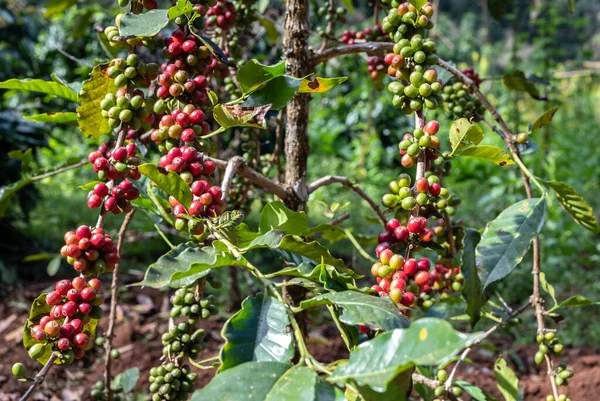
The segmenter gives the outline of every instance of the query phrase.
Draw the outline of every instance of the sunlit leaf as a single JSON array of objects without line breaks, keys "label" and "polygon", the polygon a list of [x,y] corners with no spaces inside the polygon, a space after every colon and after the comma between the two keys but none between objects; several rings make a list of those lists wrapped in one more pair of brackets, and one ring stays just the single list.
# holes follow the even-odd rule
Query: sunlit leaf
[{"label": "sunlit leaf", "polygon": [[506,362],[503,358],[499,358],[495,363],[494,368],[494,372],[497,382],[498,388],[506,401],[517,401],[522,400],[521,389],[518,378],[512,369],[508,367]]},{"label": "sunlit leaf", "polygon": [[102,115],[102,110],[99,104],[104,98],[107,93],[113,93],[117,90],[113,80],[106,75],[106,70],[109,64],[99,64],[92,71],[89,79],[85,81],[79,94],[79,101],[80,105],[77,109],[78,123],[81,130],[84,135],[89,137],[98,138],[111,132],[108,122]]},{"label": "sunlit leaf", "polygon": [[169,10],[163,9],[154,9],[142,14],[134,14],[130,12],[126,13],[120,21],[119,32],[121,36],[153,36],[159,33],[161,29],[165,27],[169,22],[168,13]]},{"label": "sunlit leaf", "polygon": [[29,91],[43,93],[60,97],[69,100],[73,102],[77,102],[77,94],[69,88],[59,83],[51,81],[46,81],[39,79],[10,79],[0,83],[0,89],[10,89],[20,91]]},{"label": "sunlit leaf", "polygon": [[307,79],[303,79],[298,90],[298,93],[325,93],[344,82],[349,78],[345,77],[341,77],[327,78],[315,77],[314,80]]},{"label": "sunlit leaf", "polygon": [[55,113],[45,113],[28,116],[23,116],[24,119],[40,123],[66,124],[77,124],[78,119],[77,117],[77,113],[73,112],[59,112]]},{"label": "sunlit leaf", "polygon": [[535,131],[548,124],[552,121],[555,114],[558,111],[559,107],[553,107],[545,112],[536,120],[532,126],[531,131]]},{"label": "sunlit leaf", "polygon": [[509,154],[505,153],[502,149],[496,146],[490,145],[478,145],[464,148],[463,150],[459,151],[458,156],[474,157],[483,159],[488,161],[494,164],[502,167],[503,166],[514,164]]},{"label": "sunlit leaf", "polygon": [[589,230],[595,233],[600,233],[600,225],[591,206],[577,191],[566,184],[554,181],[541,181],[548,185],[555,192],[557,199],[563,208],[573,219],[577,223]]},{"label": "sunlit leaf", "polygon": [[138,166],[140,173],[146,176],[160,189],[172,196],[184,206],[188,208],[192,201],[192,196],[189,185],[176,173],[172,171],[168,172],[168,174],[163,174],[155,164],[149,163]]}]

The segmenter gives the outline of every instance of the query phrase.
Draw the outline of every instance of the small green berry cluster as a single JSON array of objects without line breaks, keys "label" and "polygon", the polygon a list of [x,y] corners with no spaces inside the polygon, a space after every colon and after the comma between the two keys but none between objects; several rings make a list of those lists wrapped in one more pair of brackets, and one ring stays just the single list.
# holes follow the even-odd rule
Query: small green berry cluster
[{"label": "small green berry cluster", "polygon": [[153,367],[150,371],[149,381],[150,383],[149,389],[152,394],[151,401],[161,401],[165,400],[172,401],[187,400],[189,396],[194,390],[194,383],[197,378],[197,374],[190,371],[190,367],[186,364],[180,368],[173,361],[158,367]]},{"label": "small green berry cluster", "polygon": [[161,338],[163,346],[163,355],[170,358],[182,357],[186,355],[195,358],[199,355],[197,354],[204,349],[205,329],[199,329],[190,334],[191,330],[194,327],[187,322],[181,322],[171,328],[168,333],[164,333]]},{"label": "small green berry cluster", "polygon": [[485,113],[485,107],[474,94],[470,92],[469,88],[461,82],[451,78],[444,86],[442,95],[446,110],[453,119],[461,118],[476,119]]},{"label": "small green berry cluster", "polygon": [[[90,392],[91,397],[95,400],[104,401],[109,400],[106,391],[106,387],[104,381],[97,381]],[[127,394],[124,394],[124,390],[121,384],[113,382],[111,386],[112,400],[115,401],[126,401],[132,398],[127,396]]]},{"label": "small green berry cluster", "polygon": [[123,123],[128,125],[129,128],[136,130],[142,127],[143,123],[149,126],[154,120],[154,115],[152,111],[154,103],[153,99],[144,97],[143,92],[136,90],[134,94],[129,95],[124,88],[120,88],[115,94],[111,93],[107,93],[100,104],[102,109],[102,116],[108,120],[108,124],[110,128],[116,128]]},{"label": "small green berry cluster", "polygon": [[[434,395],[436,398],[432,401],[445,401],[444,395],[446,394],[445,383],[448,379],[448,372],[444,369],[439,369],[437,373],[437,378],[442,384],[434,389]],[[456,386],[452,386],[450,391],[455,397],[459,397],[463,395],[463,391],[460,387]]]},{"label": "small green berry cluster", "polygon": [[321,37],[330,37],[334,35],[335,31],[335,26],[337,22],[346,23],[346,17],[347,9],[343,7],[338,7],[334,9],[325,5],[318,8],[317,13],[319,17],[324,18],[327,23],[325,27],[318,26],[316,29],[317,34]]},{"label": "small green berry cluster", "polygon": [[431,172],[426,172],[424,177],[418,179],[415,183],[414,188],[411,185],[411,177],[405,173],[400,174],[398,180],[390,182],[389,187],[391,193],[385,194],[382,198],[382,203],[385,207],[392,208],[399,206],[405,210],[411,210],[417,205],[421,207],[431,205],[440,210],[448,209],[447,200],[449,194],[447,189],[440,186],[439,181],[439,177]]},{"label": "small green berry cluster", "polygon": [[117,58],[111,61],[106,71],[106,75],[114,80],[115,85],[119,88],[124,88],[131,84],[138,87],[149,87],[150,83],[158,76],[159,69],[159,65],[155,63],[145,63],[139,59],[138,54],[129,54],[127,58]]},{"label": "small green berry cluster", "polygon": [[[173,300],[173,306],[170,312],[170,316],[174,318],[184,316],[189,318],[189,323],[193,325],[199,318],[206,319],[212,315],[216,315],[218,311],[217,307],[212,304],[213,299],[210,295],[203,299],[197,300],[193,287],[186,287],[180,289],[175,292]],[[212,287],[220,287],[220,282],[213,278],[210,282]]]},{"label": "small green berry cluster", "polygon": [[555,332],[551,331],[546,332],[538,334],[535,338],[539,345],[539,348],[534,357],[536,364],[540,364],[543,362],[545,355],[549,352],[558,355],[563,351],[563,345],[559,341],[557,337]]},{"label": "small green berry cluster", "polygon": [[437,158],[435,151],[440,148],[440,141],[436,134],[439,130],[439,124],[436,120],[431,120],[422,128],[424,129],[416,128],[411,135],[411,133],[404,134],[400,143],[399,144],[399,152],[402,157],[401,162],[402,166],[406,168],[410,168],[414,166],[422,149],[426,151],[425,155],[426,155],[428,167],[431,161]]}]

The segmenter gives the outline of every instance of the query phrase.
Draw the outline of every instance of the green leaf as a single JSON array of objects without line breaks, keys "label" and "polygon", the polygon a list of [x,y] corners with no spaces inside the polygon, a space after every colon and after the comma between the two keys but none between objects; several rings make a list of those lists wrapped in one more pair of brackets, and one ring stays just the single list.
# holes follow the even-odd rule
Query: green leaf
[{"label": "green leaf", "polygon": [[514,163],[511,159],[510,155],[506,154],[502,149],[496,146],[490,145],[479,145],[477,146],[473,146],[467,147],[458,153],[458,157],[459,156],[475,157],[484,159],[494,164],[502,167],[503,166],[514,164]]},{"label": "green leaf", "polygon": [[50,0],[44,6],[45,10],[44,14],[44,18],[51,18],[65,10],[70,7],[76,4],[76,0]]},{"label": "green leaf", "polygon": [[269,19],[265,18],[259,18],[258,20],[265,29],[266,36],[270,43],[273,45],[277,44],[280,36],[280,34],[276,26],[275,22]]},{"label": "green leaf", "polygon": [[190,14],[193,10],[193,4],[188,0],[178,0],[176,5],[169,8],[167,12],[167,16],[169,20],[173,20],[178,17],[185,14]]},{"label": "green leaf", "polygon": [[47,274],[52,277],[52,276],[56,275],[59,269],[61,264],[62,256],[60,255],[51,260],[47,266]]},{"label": "green leaf", "polygon": [[506,401],[517,401],[522,399],[518,378],[511,368],[507,366],[506,362],[503,358],[499,358],[495,363],[494,368],[494,372],[497,382],[498,388]]},{"label": "green leaf", "polygon": [[235,401],[239,400],[252,401],[264,401],[279,379],[289,368],[289,364],[285,364],[276,362],[248,362],[225,371],[217,375],[203,388],[194,392],[191,397],[190,401]]},{"label": "green leaf", "polygon": [[24,119],[40,123],[66,124],[76,124],[78,120],[77,113],[73,112],[58,112],[56,113],[45,113],[28,116],[23,116]]},{"label": "green leaf", "polygon": [[600,233],[600,226],[592,208],[589,204],[577,191],[566,184],[554,181],[548,181],[540,180],[550,187],[556,194],[557,199],[563,208],[573,219],[577,223],[589,230],[595,233]]},{"label": "green leaf", "polygon": [[130,368],[119,374],[115,378],[111,385],[112,389],[118,389],[119,387],[123,389],[123,393],[127,394],[133,390],[140,376],[140,372],[139,368],[135,367],[136,368]]},{"label": "green leaf", "polygon": [[113,93],[117,90],[113,80],[105,74],[108,64],[100,64],[95,67],[90,74],[90,78],[84,82],[79,95],[79,101],[80,105],[77,109],[78,123],[83,134],[88,137],[99,138],[103,135],[109,134],[112,130],[108,124],[108,120],[102,117],[100,103],[104,98],[107,93]]},{"label": "green leaf", "polygon": [[286,207],[282,201],[273,201],[266,204],[261,211],[259,223],[259,233],[264,234],[272,230],[281,230],[287,234],[302,235],[306,234],[310,229],[308,223],[308,219],[304,211],[298,212],[294,211]]},{"label": "green leaf", "polygon": [[102,181],[92,181],[80,186],[77,187],[80,189],[87,191],[93,190],[93,189],[96,185],[100,183],[105,183]]},{"label": "green leaf", "polygon": [[339,77],[327,78],[315,77],[314,80],[303,79],[298,89],[298,93],[319,93],[317,94],[325,93],[329,91],[344,82],[349,78],[347,77]]},{"label": "green leaf", "polygon": [[553,107],[542,114],[534,123],[531,129],[531,132],[535,131],[550,123],[552,120],[556,112],[558,111],[559,107]]},{"label": "green leaf", "polygon": [[351,352],[348,364],[337,368],[327,380],[343,385],[348,380],[354,380],[360,386],[368,385],[375,390],[381,392],[385,391],[389,382],[395,378],[399,373],[416,365],[436,365],[455,355],[461,350],[472,343],[480,335],[479,333],[465,334],[455,331],[449,323],[443,320],[432,318],[425,318],[414,321],[407,329],[396,329],[379,335],[373,339],[360,345],[355,351]]},{"label": "green leaf", "polygon": [[304,263],[297,266],[288,267],[277,271],[267,276],[268,277],[290,276],[309,280],[314,283],[318,283],[326,289],[331,291],[344,291],[350,289],[357,289],[355,281],[353,277],[343,272],[340,272],[333,266],[322,263],[316,266],[311,263]]},{"label": "green leaf", "polygon": [[257,107],[267,105],[271,105],[272,110],[279,110],[286,106],[296,95],[302,82],[302,79],[283,75],[273,78],[251,93],[246,99],[242,105],[246,107]]},{"label": "green leaf", "polygon": [[140,173],[148,177],[157,187],[175,198],[186,208],[190,206],[193,198],[188,184],[175,172],[171,171],[166,174],[161,173],[156,165],[151,163],[145,163],[137,167]]},{"label": "green leaf", "polygon": [[484,133],[480,127],[474,124],[472,124],[465,118],[460,118],[462,119],[455,120],[452,125],[449,132],[449,138],[452,149],[452,155],[459,149],[470,144],[478,145],[484,137]]},{"label": "green leaf", "polygon": [[51,81],[46,81],[39,79],[10,79],[0,83],[0,89],[10,89],[20,91],[29,91],[43,93],[56,96],[61,97],[73,102],[77,102],[77,94],[71,89],[59,83]]},{"label": "green leaf", "polygon": [[575,0],[568,0],[569,9],[572,14],[575,10]]},{"label": "green leaf", "polygon": [[348,12],[348,13],[352,14],[356,11],[355,10],[352,0],[341,0],[341,3]]},{"label": "green leaf", "polygon": [[523,200],[512,205],[500,213],[497,218],[489,222],[476,249],[476,254],[478,261],[484,289],[490,284],[503,278],[510,274],[522,260],[527,252],[531,242],[540,232],[545,220],[546,203],[544,197]]},{"label": "green leaf", "polygon": [[165,9],[154,9],[142,14],[134,14],[130,12],[126,13],[121,20],[119,27],[119,32],[121,36],[153,36],[159,33],[161,29],[167,25],[169,21],[168,14],[169,10]]},{"label": "green leaf", "polygon": [[268,105],[262,105],[255,107],[251,106],[247,107],[238,105],[218,104],[213,109],[213,115],[218,124],[224,129],[227,129],[233,127],[251,127],[265,129],[266,127],[266,121],[265,116],[272,106]]},{"label": "green leaf", "polygon": [[471,327],[474,327],[480,318],[481,309],[487,300],[486,295],[482,292],[481,283],[477,270],[476,263],[475,249],[481,238],[481,236],[478,231],[471,229],[466,229],[466,234],[464,240],[464,248],[462,256],[462,266],[461,271],[464,276],[464,282],[462,294],[466,301],[466,312],[469,316]]},{"label": "green leaf", "polygon": [[294,356],[294,338],[292,332],[287,329],[290,324],[287,307],[274,297],[259,294],[255,297],[249,297],[241,304],[241,309],[228,320],[223,327],[221,335],[226,341],[221,349],[220,358],[222,362],[219,372],[232,368],[246,362],[273,362],[290,363],[290,359]]},{"label": "green leaf", "polygon": [[273,79],[285,74],[285,60],[275,65],[271,66],[264,65],[260,63],[255,59],[251,59],[240,68],[237,74],[237,79],[241,89],[244,94],[247,94],[257,89],[262,85]]},{"label": "green leaf", "polygon": [[188,27],[191,33],[195,36],[202,42],[204,46],[206,46],[213,56],[223,63],[231,66],[237,68],[236,66],[229,61],[226,55],[222,49],[215,43],[211,39],[206,36],[203,36],[201,31],[194,27],[193,23],[188,22]]},{"label": "green leaf", "polygon": [[221,228],[226,228],[232,226],[236,226],[240,224],[244,219],[244,215],[241,211],[237,210],[233,210],[231,211],[227,211],[222,214],[218,217],[218,226]]},{"label": "green leaf", "polygon": [[419,10],[427,3],[427,0],[409,0],[409,3],[413,5],[413,6]]},{"label": "green leaf", "polygon": [[[374,390],[368,386],[359,386],[355,384],[353,385],[360,391],[353,400],[360,401],[406,401],[411,393],[412,387],[412,375],[414,372],[414,368],[400,372],[388,385],[387,388],[384,392],[379,392]],[[348,390],[345,395],[350,399]]]},{"label": "green leaf", "polygon": [[214,247],[220,245],[219,241],[215,241],[212,247],[208,246],[200,248],[196,246],[193,242],[188,242],[177,246],[161,257],[147,269],[144,280],[137,284],[154,288],[159,288],[170,286],[174,288],[184,285],[188,285],[200,278],[206,276],[211,269],[226,266],[245,266],[247,262],[243,259],[237,261],[232,255],[216,250]]},{"label": "green leaf", "polygon": [[543,290],[547,292],[551,297],[554,302],[554,306],[550,309],[553,309],[557,307],[557,301],[556,299],[554,287],[546,280],[546,276],[544,272],[540,272],[539,275],[541,285]]},{"label": "green leaf", "polygon": [[476,401],[498,401],[497,399],[487,393],[476,386],[469,383],[461,380],[457,380],[457,381],[452,382],[457,386],[461,388],[466,392]]},{"label": "green leaf", "polygon": [[540,94],[534,82],[526,78],[524,72],[518,70],[514,72],[503,76],[503,81],[506,87],[511,90],[515,91],[528,93],[532,98],[536,99],[540,99]]},{"label": "green leaf", "polygon": [[389,330],[408,327],[409,323],[408,319],[399,312],[398,308],[393,301],[387,297],[374,296],[354,291],[343,291],[340,292],[324,294],[301,302],[300,307],[306,309],[322,305],[335,305],[342,309],[339,317],[341,322],[351,325],[367,324],[380,329]]},{"label": "green leaf", "polygon": [[487,6],[491,14],[494,19],[499,20],[505,15],[509,7],[513,0],[487,0]]},{"label": "green leaf", "polygon": [[345,398],[339,389],[326,383],[317,375],[315,371],[305,366],[294,366],[282,375],[275,384],[264,400],[267,401],[345,401]]},{"label": "green leaf", "polygon": [[548,312],[552,312],[562,307],[578,307],[589,306],[600,305],[600,302],[591,301],[585,297],[580,295],[575,295],[577,296],[572,296],[560,303],[551,308]]},{"label": "green leaf", "polygon": [[271,0],[259,0],[258,3],[258,7],[257,7],[259,14],[263,14],[267,9],[269,5],[270,1]]}]

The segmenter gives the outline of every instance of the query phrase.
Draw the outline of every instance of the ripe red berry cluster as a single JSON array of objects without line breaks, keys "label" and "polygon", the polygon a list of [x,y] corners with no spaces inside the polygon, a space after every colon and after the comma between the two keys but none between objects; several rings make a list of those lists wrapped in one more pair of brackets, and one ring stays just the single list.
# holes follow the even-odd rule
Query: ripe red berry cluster
[{"label": "ripe red berry cluster", "polygon": [[67,258],[67,262],[72,265],[75,270],[86,276],[99,275],[107,271],[111,272],[119,261],[118,251],[110,236],[101,228],[96,228],[92,229],[87,226],[79,226],[76,231],[68,231],[64,236],[65,244],[61,249],[61,255]]},{"label": "ripe red berry cluster", "polygon": [[206,26],[209,28],[219,27],[222,30],[227,30],[236,23],[237,17],[238,15],[235,9],[234,4],[229,1],[225,0],[219,0],[214,6],[210,7],[206,13]]},{"label": "ripe red berry cluster", "polygon": [[83,277],[76,277],[72,281],[64,280],[58,281],[55,286],[55,290],[46,295],[46,303],[52,308],[49,314],[41,317],[38,323],[31,328],[30,335],[41,344],[30,347],[29,353],[34,358],[38,357],[42,349],[41,343],[50,343],[63,354],[60,361],[70,363],[74,359],[81,359],[87,350],[91,348],[93,344],[89,334],[84,328],[91,318],[98,319],[103,311],[98,307],[104,300],[100,292],[103,284],[97,279],[92,279],[87,282]]},{"label": "ripe red berry cluster", "polygon": [[179,174],[184,181],[193,187],[195,180],[199,180],[203,176],[211,175],[215,169],[215,164],[211,160],[205,159],[203,153],[190,146],[182,146],[170,149],[166,154],[161,157],[159,163],[161,167],[167,171],[173,171]]},{"label": "ripe red berry cluster", "polygon": [[379,253],[379,261],[372,265],[371,272],[376,279],[378,284],[372,287],[381,296],[388,296],[396,303],[409,307],[413,306],[417,295],[429,292],[431,288],[431,278],[429,272],[432,263],[426,258],[417,259],[411,258],[406,259],[400,255],[395,253],[390,249],[385,249]]},{"label": "ripe red berry cluster", "polygon": [[[416,128],[413,132],[413,134],[407,133],[403,136],[402,140],[399,144],[399,150],[401,157],[402,155],[401,163],[403,167],[408,168],[413,167],[417,161],[420,152],[422,148],[433,150],[440,149],[440,141],[436,134],[439,130],[439,123],[433,119],[425,125],[423,129]],[[434,152],[427,152],[427,164],[426,169],[429,170],[429,162],[436,159]]]},{"label": "ripe red berry cluster", "polygon": [[376,25],[373,27],[368,27],[361,31],[345,30],[339,40],[343,43],[350,45],[358,43],[363,43],[368,41],[372,41],[383,40],[388,36],[387,34],[380,25]]},{"label": "ripe red berry cluster", "polygon": [[210,186],[207,180],[197,180],[192,183],[191,187],[191,191],[194,196],[194,198],[188,210],[182,205],[174,198],[170,197],[169,201],[173,209],[173,213],[176,218],[180,218],[187,214],[192,216],[209,217],[217,217],[226,209],[226,205],[222,199],[222,194],[221,189],[217,186]]},{"label": "ripe red berry cluster", "polygon": [[414,242],[418,240],[422,242],[429,242],[433,240],[434,235],[432,229],[427,227],[427,219],[421,216],[414,216],[409,218],[406,226],[402,225],[399,220],[395,219],[395,218],[388,221],[386,225],[387,230],[378,235],[378,245],[375,250],[378,258],[382,252],[397,243]]},{"label": "ripe red berry cluster", "polygon": [[158,128],[153,131],[150,138],[159,145],[159,150],[163,153],[167,152],[171,147],[179,145],[179,140],[191,144],[195,143],[198,136],[205,135],[210,132],[210,126],[205,120],[205,113],[191,104],[187,104],[182,110],[178,109],[173,110],[170,114],[165,114],[161,119]]},{"label": "ripe red berry cluster", "polygon": [[367,69],[370,74],[370,76],[373,81],[376,81],[380,79],[384,76],[384,72],[386,68],[386,64],[385,64],[384,60],[378,57],[370,57],[367,62],[368,66]]},{"label": "ripe red berry cluster", "polygon": [[472,68],[462,69],[462,73],[472,80],[478,88],[480,85],[483,81],[480,77],[478,73]]}]

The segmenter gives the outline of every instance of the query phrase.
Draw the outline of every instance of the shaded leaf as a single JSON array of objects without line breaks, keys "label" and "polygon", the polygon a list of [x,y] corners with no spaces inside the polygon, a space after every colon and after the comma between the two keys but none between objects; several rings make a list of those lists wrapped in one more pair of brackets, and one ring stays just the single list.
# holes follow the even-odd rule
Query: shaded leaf
[{"label": "shaded leaf", "polygon": [[462,294],[467,303],[466,312],[469,316],[470,323],[472,328],[479,321],[481,309],[487,300],[486,295],[482,292],[481,282],[477,271],[476,262],[475,250],[481,238],[481,236],[478,231],[471,229],[466,229],[466,234],[464,240],[464,248],[462,256],[462,264],[461,271],[464,276],[464,284],[462,290]]},{"label": "shaded leaf", "polygon": [[315,371],[305,366],[294,366],[282,375],[266,396],[265,401],[345,401],[345,398],[339,389],[326,383],[317,375]]},{"label": "shaded leaf", "polygon": [[52,276],[56,275],[59,269],[61,264],[62,256],[60,255],[51,260],[47,266],[47,274],[52,277]]},{"label": "shaded leaf", "polygon": [[512,369],[508,367],[506,362],[503,358],[499,358],[495,363],[494,368],[494,372],[497,382],[498,388],[506,401],[517,401],[522,399],[521,390],[519,383],[518,378]]},{"label": "shaded leaf", "polygon": [[298,89],[298,93],[325,93],[344,82],[349,78],[347,77],[339,77],[327,78],[315,77],[314,80],[303,79]]},{"label": "shaded leaf", "polygon": [[290,324],[287,307],[273,297],[259,294],[255,297],[249,297],[244,300],[239,311],[228,320],[223,327],[221,334],[226,341],[221,349],[220,358],[222,362],[219,372],[232,368],[246,362],[279,362],[288,364],[294,355],[294,340],[292,332],[287,329]]},{"label": "shaded leaf", "polygon": [[238,105],[218,104],[213,109],[213,115],[218,124],[225,129],[233,127],[251,127],[265,129],[266,127],[266,123],[265,116],[270,109],[270,105],[249,106],[249,107]]},{"label": "shaded leaf", "polygon": [[457,380],[452,383],[463,389],[467,393],[476,401],[498,401],[498,400],[481,389],[474,385],[467,382],[461,380]]},{"label": "shaded leaf", "polygon": [[108,122],[101,114],[102,110],[99,104],[104,98],[107,93],[113,93],[117,90],[114,81],[105,74],[108,64],[100,64],[95,67],[90,74],[90,78],[84,82],[81,90],[79,94],[79,101],[80,105],[77,109],[78,123],[79,127],[84,135],[88,137],[98,138],[111,132]]},{"label": "shaded leaf", "polygon": [[500,213],[497,218],[489,222],[476,249],[476,255],[480,270],[480,275],[483,282],[483,288],[496,281],[500,280],[510,274],[523,259],[534,237],[540,232],[545,220],[546,203],[544,198],[536,198],[519,201]]},{"label": "shaded leaf", "polygon": [[341,322],[351,325],[367,324],[373,327],[385,330],[390,330],[408,327],[409,323],[408,319],[400,313],[395,303],[389,298],[369,295],[353,291],[343,291],[334,293],[324,294],[301,302],[300,307],[306,309],[322,305],[335,305],[342,309],[339,317]]},{"label": "shaded leaf", "polygon": [[575,295],[558,304],[551,308],[548,312],[554,311],[562,307],[578,307],[589,306],[600,305],[600,302],[592,301],[583,296],[579,295]]},{"label": "shaded leaf", "polygon": [[473,342],[480,334],[476,333],[466,334],[455,331],[449,323],[443,320],[432,318],[425,318],[414,321],[407,329],[396,329],[379,335],[373,339],[360,345],[355,351],[351,352],[348,364],[337,368],[327,380],[342,384],[349,380],[354,380],[359,386],[367,385],[379,392],[385,391],[389,382],[395,378],[399,373],[416,365],[436,365],[455,355],[461,350]]},{"label": "shaded leaf", "polygon": [[130,12],[126,13],[120,21],[119,30],[119,34],[122,36],[153,36],[159,33],[159,31],[167,25],[169,21],[168,14],[169,10],[163,9],[154,9],[142,14],[134,14]]},{"label": "shaded leaf", "polygon": [[460,148],[467,146],[468,144],[472,144],[476,145],[480,143],[484,137],[484,133],[480,127],[474,124],[472,124],[465,118],[460,118],[462,119],[455,120],[452,125],[449,132],[449,138],[452,149],[452,155]]},{"label": "shaded leaf", "polygon": [[556,299],[554,287],[546,280],[546,276],[544,272],[540,272],[539,275],[541,285],[543,290],[547,292],[551,297],[554,303],[554,306],[550,309],[553,309],[557,307],[557,301]]},{"label": "shaded leaf", "polygon": [[569,9],[572,14],[575,10],[575,0],[568,0]]},{"label": "shaded leaf", "polygon": [[302,79],[282,75],[271,79],[259,88],[252,92],[251,92],[242,105],[246,107],[257,107],[267,105],[271,105],[272,110],[279,110],[286,106],[296,95],[302,82]]},{"label": "shaded leaf", "polygon": [[77,113],[73,112],[59,112],[55,113],[44,113],[35,115],[27,116],[23,116],[24,119],[40,123],[68,124],[76,124],[78,120]]},{"label": "shaded leaf", "polygon": [[268,275],[268,277],[288,276],[302,278],[320,284],[324,289],[336,291],[342,291],[350,289],[357,289],[355,281],[353,277],[343,272],[340,272],[333,266],[322,263],[316,266],[311,263],[303,263],[298,266],[294,266],[285,268]]},{"label": "shaded leaf", "polygon": [[250,93],[258,88],[263,84],[275,78],[285,74],[285,60],[273,66],[269,66],[259,63],[256,59],[251,59],[240,68],[237,74],[237,79],[241,89],[244,94]]},{"label": "shaded leaf", "polygon": [[0,89],[10,89],[20,91],[29,91],[43,93],[60,97],[73,102],[77,102],[77,94],[71,89],[59,83],[51,81],[46,81],[39,79],[10,79],[6,81],[0,82]]},{"label": "shaded leaf", "polygon": [[119,374],[115,377],[112,383],[111,387],[114,389],[122,388],[123,393],[127,394],[133,390],[140,376],[140,372],[139,368],[135,367],[136,368],[130,368]]},{"label": "shaded leaf", "polygon": [[237,210],[233,210],[231,211],[227,211],[222,214],[218,217],[218,226],[221,228],[226,228],[231,226],[235,226],[241,223],[244,219],[244,215],[241,211]]},{"label": "shaded leaf", "polygon": [[376,391],[367,385],[363,386],[354,385],[359,391],[355,398],[348,397],[349,393],[347,390],[346,395],[349,400],[352,399],[358,401],[404,401],[408,399],[412,389],[412,375],[415,369],[413,368],[401,372],[389,383],[385,391],[381,392]]},{"label": "shaded leaf", "polygon": [[556,112],[558,111],[559,107],[553,107],[545,112],[536,120],[532,126],[531,130],[532,132],[537,130],[550,123],[552,120]]},{"label": "shaded leaf", "polygon": [[270,0],[259,0],[258,5],[258,12],[261,14],[265,12],[269,6]]},{"label": "shaded leaf", "polygon": [[504,150],[496,146],[490,145],[480,145],[474,146],[467,147],[458,153],[458,156],[476,157],[484,159],[494,164],[502,167],[503,166],[514,164],[509,154],[505,153]]},{"label": "shaded leaf", "polygon": [[487,6],[490,12],[494,19],[499,20],[505,15],[509,7],[513,0],[487,0]]},{"label": "shaded leaf", "polygon": [[516,71],[509,74],[505,74],[503,77],[503,81],[506,87],[510,89],[510,90],[528,93],[532,98],[537,99],[541,99],[540,94],[534,82],[526,78],[524,72],[520,71]]},{"label": "shaded leaf", "polygon": [[76,0],[51,0],[46,3],[44,7],[45,11],[44,14],[44,18],[51,18],[65,10],[70,7],[76,4]]},{"label": "shaded leaf", "polygon": [[204,46],[206,46],[211,53],[216,58],[220,61],[234,68],[237,68],[237,66],[229,61],[226,55],[222,49],[215,43],[211,39],[206,36],[202,35],[202,32],[195,28],[193,24],[189,21],[188,26],[191,33],[195,36],[202,42]]},{"label": "shaded leaf", "polygon": [[592,208],[589,204],[577,191],[566,184],[554,181],[547,181],[541,180],[555,192],[557,199],[563,208],[573,219],[577,223],[589,230],[595,233],[600,233],[600,226]]},{"label": "shaded leaf", "polygon": [[147,177],[159,188],[176,199],[185,207],[189,207],[192,201],[192,196],[189,185],[175,172],[171,171],[166,174],[161,173],[156,165],[151,163],[146,163],[137,167],[140,173]]},{"label": "shaded leaf", "polygon": [[274,45],[277,44],[280,36],[280,34],[276,26],[275,22],[266,18],[259,18],[258,20],[263,26],[265,28],[266,36],[270,43]]}]

